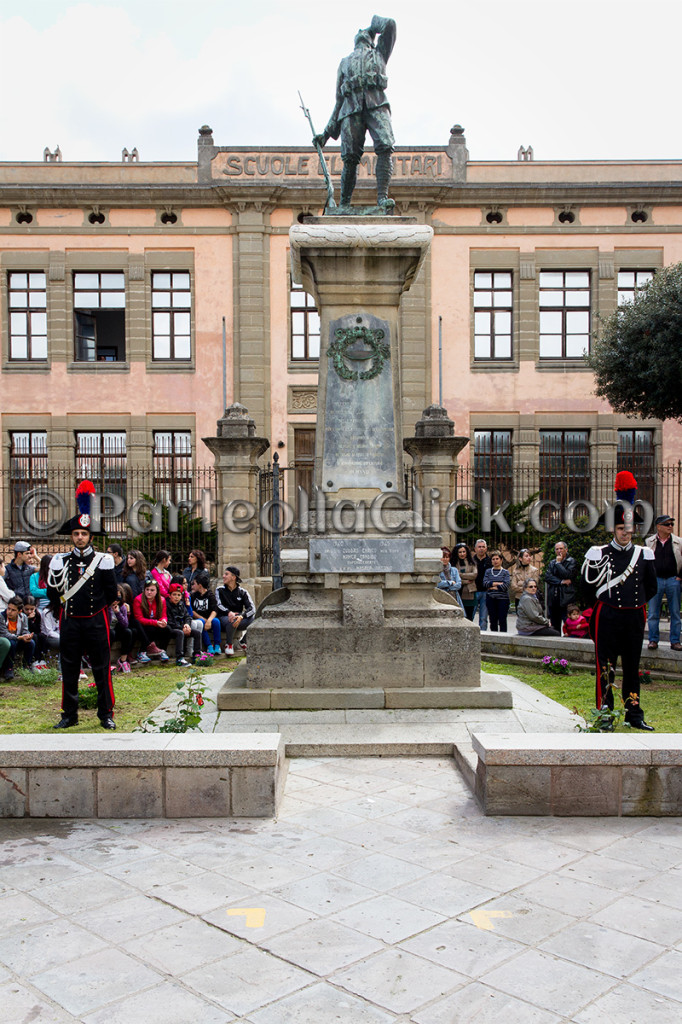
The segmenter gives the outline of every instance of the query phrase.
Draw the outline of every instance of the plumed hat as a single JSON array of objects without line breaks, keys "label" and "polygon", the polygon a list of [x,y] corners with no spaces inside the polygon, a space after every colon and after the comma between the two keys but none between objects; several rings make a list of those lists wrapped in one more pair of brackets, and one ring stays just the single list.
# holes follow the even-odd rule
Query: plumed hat
[{"label": "plumed hat", "polygon": [[76,491],[76,495],[77,513],[63,524],[62,533],[70,535],[74,530],[81,529],[86,529],[92,534],[95,532],[92,525],[91,518],[91,499],[96,491],[94,484],[89,480],[84,480],[79,485]]},{"label": "plumed hat", "polygon": [[[627,502],[631,505],[635,504],[637,493],[637,482],[633,474],[628,470],[622,470],[617,473],[614,484],[615,493],[618,500]],[[620,505],[615,508],[615,513],[614,526],[624,524],[627,510]],[[630,521],[630,526],[633,527],[643,522],[643,520],[637,509],[633,509]]]}]

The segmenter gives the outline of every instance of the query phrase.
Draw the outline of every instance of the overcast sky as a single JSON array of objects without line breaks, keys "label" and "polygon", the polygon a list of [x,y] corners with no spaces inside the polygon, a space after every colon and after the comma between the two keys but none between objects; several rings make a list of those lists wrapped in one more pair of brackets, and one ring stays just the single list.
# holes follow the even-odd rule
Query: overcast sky
[{"label": "overcast sky", "polygon": [[197,128],[206,122],[213,127],[216,144],[229,146],[308,145],[311,135],[298,107],[297,89],[301,90],[320,131],[333,108],[336,66],[351,49],[355,31],[368,25],[374,12],[397,19],[397,43],[389,65],[389,90],[397,145],[446,145],[452,124],[464,125],[471,159],[515,159],[519,145],[532,145],[537,159],[682,159],[682,119],[680,115],[680,41],[682,37],[681,0],[470,0],[466,3],[425,0],[389,0],[377,10],[364,0],[324,3],[317,0],[98,0],[83,4],[64,0],[0,0],[0,161],[41,160],[44,147],[60,146],[66,160],[120,160],[122,147],[138,148],[142,160],[195,160]]}]

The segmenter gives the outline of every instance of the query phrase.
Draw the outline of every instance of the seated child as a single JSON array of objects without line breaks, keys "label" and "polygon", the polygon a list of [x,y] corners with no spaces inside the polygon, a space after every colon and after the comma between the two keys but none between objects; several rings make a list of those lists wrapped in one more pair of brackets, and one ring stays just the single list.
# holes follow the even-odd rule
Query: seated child
[{"label": "seated child", "polygon": [[[185,577],[183,574],[173,574],[171,578],[171,584],[179,584],[182,589],[182,599],[189,612],[193,643],[193,656],[194,658],[202,652],[203,642],[203,634],[204,624],[203,620],[193,618],[191,600],[189,586]],[[185,650],[189,654],[190,647],[186,646]]]},{"label": "seated child", "polygon": [[220,644],[221,630],[220,621],[217,617],[218,608],[214,594],[210,590],[210,576],[206,570],[201,570],[194,578],[191,585],[191,602],[193,619],[201,623],[203,631],[203,638],[206,644],[208,655],[221,654]]},{"label": "seated child", "polygon": [[[192,629],[192,618],[184,598],[185,587],[178,583],[171,583],[169,589],[169,595],[166,609],[168,626],[175,641],[176,665],[184,668],[190,664],[186,657],[187,654],[194,661],[194,639],[195,635]],[[201,640],[199,636],[199,645]]]},{"label": "seated child", "polygon": [[117,598],[110,606],[110,629],[112,642],[119,642],[121,649],[121,654],[116,664],[118,671],[124,673],[130,673],[131,669],[129,658],[134,642],[134,637],[130,622],[132,615],[131,606],[133,602],[132,591],[127,584],[119,583],[117,589]]},{"label": "seated child", "polygon": [[14,662],[17,657],[22,656],[25,667],[31,671],[35,653],[35,645],[34,636],[29,627],[27,617],[23,611],[24,603],[20,597],[16,596],[9,599],[6,610],[0,613],[0,637],[4,638],[9,641],[10,647],[6,654],[3,665],[5,679],[10,680],[14,678]]},{"label": "seated child", "polygon": [[587,638],[589,634],[588,620],[581,612],[577,604],[569,604],[567,607],[567,618],[564,623],[563,630],[565,636],[572,638]]},{"label": "seated child", "polygon": [[61,672],[61,666],[59,657],[60,641],[60,616],[61,608],[58,599],[41,611],[41,635],[44,642],[46,653],[52,651],[57,653],[58,664]]},{"label": "seated child", "polygon": [[47,650],[47,645],[42,630],[42,615],[37,606],[36,599],[31,593],[24,603],[24,612],[27,617],[29,630],[33,633],[35,644],[35,658],[34,667],[39,668],[47,668],[46,658]]}]

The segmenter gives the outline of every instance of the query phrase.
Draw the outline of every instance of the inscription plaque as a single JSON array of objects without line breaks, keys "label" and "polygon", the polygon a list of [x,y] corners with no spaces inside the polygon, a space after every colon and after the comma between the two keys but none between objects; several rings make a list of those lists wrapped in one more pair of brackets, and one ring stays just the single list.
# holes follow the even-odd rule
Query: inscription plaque
[{"label": "inscription plaque", "polygon": [[[401,481],[397,479],[396,440],[392,370],[390,354],[390,327],[388,322],[367,314],[346,316],[331,322],[327,368],[322,483],[323,490],[337,491],[342,488],[375,488],[381,491],[401,489]],[[348,337],[354,330],[363,331],[374,339],[370,345],[362,336],[352,344],[346,343],[335,357],[342,364],[337,370],[332,354],[339,337]]]},{"label": "inscription plaque", "polygon": [[311,538],[309,542],[309,566],[311,572],[388,573],[408,573],[414,571],[414,542],[413,538],[389,537],[351,537]]}]

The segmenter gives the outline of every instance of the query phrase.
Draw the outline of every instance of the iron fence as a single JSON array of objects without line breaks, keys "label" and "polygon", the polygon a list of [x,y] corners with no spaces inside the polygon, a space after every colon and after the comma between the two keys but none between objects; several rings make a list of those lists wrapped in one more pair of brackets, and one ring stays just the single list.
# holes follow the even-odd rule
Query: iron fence
[{"label": "iron fence", "polygon": [[[118,510],[105,500],[103,507],[104,542],[117,541],[126,549],[138,548],[149,561],[161,547],[171,551],[174,571],[185,565],[188,552],[194,547],[204,550],[210,562],[217,561],[220,512],[214,467],[195,469],[151,466],[127,468],[124,460],[119,460],[120,471],[114,480],[110,465],[105,483],[124,506]],[[496,473],[492,464],[461,466],[454,471],[452,493],[441,497],[442,511],[451,501],[462,500],[479,506],[484,488],[489,491],[492,512],[504,501],[510,501],[512,516],[535,499],[555,501],[564,509],[573,501],[587,499],[601,512],[614,498],[613,484],[619,464],[586,468],[580,460],[569,461],[549,474],[547,464],[517,467],[512,473]],[[50,520],[69,518],[75,511],[75,489],[80,478],[76,468],[50,467],[42,458],[38,463],[22,466],[15,462],[10,470],[0,470],[0,552],[10,553],[17,538],[31,539],[42,554],[62,550],[65,539],[45,529]],[[305,477],[298,466],[281,466],[275,458],[259,471],[259,574],[265,576],[278,575],[273,564],[278,538],[287,526],[284,515],[277,526],[275,505],[270,504],[276,496],[290,506],[297,521],[304,488],[311,508],[315,505],[309,468]],[[667,512],[679,523],[682,516],[682,461],[640,472],[638,497],[650,502],[656,515]],[[413,488],[420,486],[419,473],[410,465],[405,465],[404,486],[408,502],[412,503]],[[554,525],[550,509],[544,514],[544,525]],[[267,528],[261,512],[266,505],[270,510]],[[481,516],[472,512],[478,530]],[[429,496],[424,496],[424,511]]]},{"label": "iron fence", "polygon": [[[491,494],[491,503],[495,508],[507,500],[514,505],[522,505],[533,499],[554,502],[564,508],[574,501],[588,501],[601,512],[615,500],[614,483],[616,475],[621,466],[603,464],[597,467],[585,467],[581,460],[572,460],[549,471],[546,464],[518,467],[510,474],[497,475],[494,471],[484,475],[478,474],[472,466],[457,467],[452,498],[480,503],[483,487]],[[666,512],[678,521],[682,510],[682,460],[672,464],[649,468],[647,474],[634,472],[638,482],[637,498],[649,502],[654,509],[655,516]]]},{"label": "iron fence", "polygon": [[[140,549],[149,563],[161,547],[172,553],[172,572],[187,565],[187,555],[194,547],[203,550],[210,562],[215,562],[217,556],[218,521],[216,476],[215,467],[202,467],[193,470],[190,478],[184,466],[178,480],[169,481],[167,471],[159,472],[159,467],[127,467],[123,458],[109,464],[106,476],[94,481],[102,495],[102,543],[118,542],[125,550]],[[16,538],[30,539],[41,554],[64,550],[64,537],[56,532],[63,521],[75,514],[75,490],[82,477],[80,461],[77,467],[49,466],[44,462],[35,476],[14,461],[11,470],[0,470],[0,484],[2,535],[0,550],[11,551]]]}]

